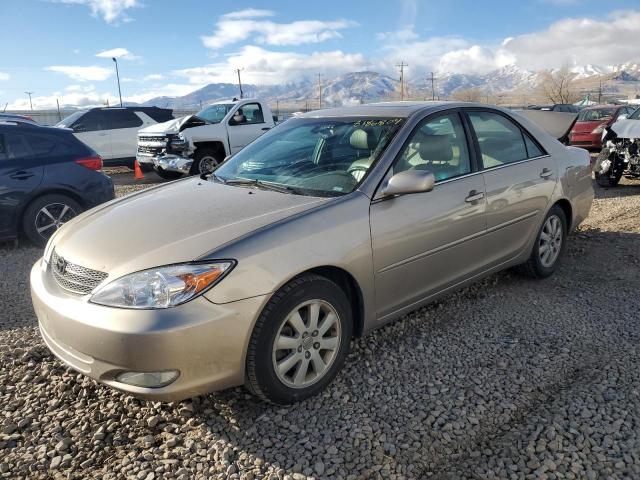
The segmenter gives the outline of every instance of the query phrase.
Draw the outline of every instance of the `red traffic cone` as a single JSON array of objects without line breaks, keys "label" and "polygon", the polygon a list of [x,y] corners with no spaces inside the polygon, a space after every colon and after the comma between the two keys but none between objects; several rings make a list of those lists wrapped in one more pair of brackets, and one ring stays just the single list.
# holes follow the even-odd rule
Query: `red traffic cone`
[{"label": "red traffic cone", "polygon": [[134,170],[135,178],[136,180],[140,180],[145,178],[140,168],[139,164],[137,160],[135,160],[134,163]]}]

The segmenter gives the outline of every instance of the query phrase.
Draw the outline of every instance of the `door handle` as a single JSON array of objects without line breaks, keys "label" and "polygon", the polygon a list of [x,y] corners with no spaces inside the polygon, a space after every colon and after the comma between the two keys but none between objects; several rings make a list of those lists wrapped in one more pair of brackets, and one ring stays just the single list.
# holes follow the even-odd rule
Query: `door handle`
[{"label": "door handle", "polygon": [[266,131],[270,129],[270,127],[263,127],[265,128],[261,128],[261,130]]},{"label": "door handle", "polygon": [[465,198],[465,202],[470,203],[471,203],[475,202],[484,198],[484,192],[480,192],[476,190],[471,190],[473,191],[470,191],[468,196]]},{"label": "door handle", "polygon": [[29,178],[34,176],[34,174],[30,172],[24,171],[19,171],[10,175],[10,178],[20,180],[25,180]]},{"label": "door handle", "polygon": [[553,173],[552,170],[548,169],[549,168],[544,168],[540,174],[541,179],[542,178],[546,178],[550,177]]}]

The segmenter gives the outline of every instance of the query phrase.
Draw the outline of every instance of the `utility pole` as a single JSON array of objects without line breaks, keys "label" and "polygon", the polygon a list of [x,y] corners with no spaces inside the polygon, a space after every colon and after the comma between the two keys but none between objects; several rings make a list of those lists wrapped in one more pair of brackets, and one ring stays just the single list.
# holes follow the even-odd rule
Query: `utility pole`
[{"label": "utility pole", "polygon": [[56,98],[57,108],[59,119],[60,122],[62,119],[61,113],[60,110],[59,102],[58,98]]},{"label": "utility pole", "polygon": [[400,68],[400,78],[401,96],[401,100],[404,100],[404,67],[408,66],[408,64],[405,64],[403,60],[400,64],[396,64],[396,66]]},{"label": "utility pole", "polygon": [[602,80],[599,81],[598,99],[598,104],[602,103],[601,102],[602,94]]},{"label": "utility pole", "polygon": [[321,75],[322,74],[318,73],[318,77],[319,99],[319,109],[323,108],[322,107],[322,90]]},{"label": "utility pole", "polygon": [[432,101],[436,100],[435,99],[435,90],[434,83],[435,79],[434,76],[434,72],[431,72],[430,76],[431,82],[432,97]]},{"label": "utility pole", "polygon": [[239,89],[240,99],[244,98],[243,97],[243,92],[242,88],[241,77],[240,72],[244,69],[242,68],[238,68],[234,70],[237,72]]},{"label": "utility pole", "polygon": [[36,92],[32,92],[26,91],[28,92],[23,92],[29,96],[30,106],[31,111],[33,111],[32,100],[32,94]]},{"label": "utility pole", "polygon": [[116,73],[117,77],[118,90],[119,94],[120,106],[121,108],[123,105],[122,100],[120,83],[119,76],[118,66],[117,59],[114,57],[112,57],[112,59],[115,64]]}]

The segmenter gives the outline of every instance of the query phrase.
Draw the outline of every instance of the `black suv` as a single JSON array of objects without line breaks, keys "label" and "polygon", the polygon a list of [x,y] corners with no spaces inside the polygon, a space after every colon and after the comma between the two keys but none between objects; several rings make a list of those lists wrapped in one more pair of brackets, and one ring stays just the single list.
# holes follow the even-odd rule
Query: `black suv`
[{"label": "black suv", "polygon": [[102,167],[102,160],[93,150],[76,138],[70,130],[33,125],[20,122],[0,122],[0,239],[5,240],[15,238],[22,234],[38,246],[44,246],[51,235],[62,225],[83,211],[114,198],[114,189],[111,179],[99,171]]}]

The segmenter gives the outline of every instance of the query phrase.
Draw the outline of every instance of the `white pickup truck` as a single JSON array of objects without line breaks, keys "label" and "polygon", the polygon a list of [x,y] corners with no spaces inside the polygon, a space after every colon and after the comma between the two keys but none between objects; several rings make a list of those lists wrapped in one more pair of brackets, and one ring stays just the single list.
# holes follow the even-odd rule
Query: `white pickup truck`
[{"label": "white pickup truck", "polygon": [[264,101],[257,99],[234,99],[227,101],[221,101],[211,104],[194,115],[190,115],[163,123],[156,124],[138,131],[138,144],[136,158],[143,171],[155,170],[162,178],[174,179],[186,174],[192,175],[212,172],[228,156],[234,154],[273,127],[275,123],[270,108]]}]

